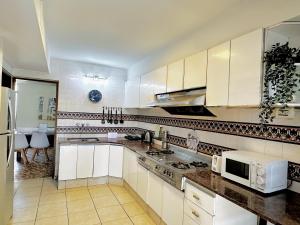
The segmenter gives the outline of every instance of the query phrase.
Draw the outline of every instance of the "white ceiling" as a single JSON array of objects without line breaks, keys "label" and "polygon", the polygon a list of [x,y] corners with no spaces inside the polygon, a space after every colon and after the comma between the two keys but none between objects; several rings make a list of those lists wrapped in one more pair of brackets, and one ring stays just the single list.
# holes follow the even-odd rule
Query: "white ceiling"
[{"label": "white ceiling", "polygon": [[41,36],[39,29],[36,15],[33,0],[0,0],[0,38],[3,39],[4,47],[4,57],[7,62],[11,64],[11,66],[19,68],[35,70],[40,71],[48,71],[47,63],[43,47]]},{"label": "white ceiling", "polygon": [[176,41],[187,34],[199,28],[235,3],[240,2],[240,0],[165,0],[158,1],[148,0],[56,0],[44,0],[44,11],[48,45],[52,57],[86,62],[103,64],[126,68],[150,54],[167,45]]}]

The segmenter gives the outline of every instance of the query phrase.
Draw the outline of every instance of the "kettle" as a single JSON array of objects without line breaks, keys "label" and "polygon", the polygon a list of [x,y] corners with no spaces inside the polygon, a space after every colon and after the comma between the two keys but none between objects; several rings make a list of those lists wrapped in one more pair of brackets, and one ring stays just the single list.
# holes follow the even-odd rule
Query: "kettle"
[{"label": "kettle", "polygon": [[153,136],[151,132],[151,131],[148,130],[146,131],[142,134],[142,140],[143,142],[151,144],[152,142],[152,137],[153,139],[152,135]]}]

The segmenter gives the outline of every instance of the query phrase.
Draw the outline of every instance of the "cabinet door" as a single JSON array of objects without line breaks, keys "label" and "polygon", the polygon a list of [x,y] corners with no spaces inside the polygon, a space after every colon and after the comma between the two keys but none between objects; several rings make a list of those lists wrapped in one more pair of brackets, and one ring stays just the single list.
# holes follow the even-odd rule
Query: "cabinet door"
[{"label": "cabinet door", "polygon": [[125,94],[124,107],[127,108],[139,108],[140,86],[140,78],[136,78],[135,80],[128,80],[125,85]]},{"label": "cabinet door", "polygon": [[123,178],[129,185],[129,166],[130,160],[129,155],[131,150],[127,149],[129,148],[124,148],[123,161]]},{"label": "cabinet door", "polygon": [[229,92],[229,106],[257,106],[261,103],[262,79],[262,72],[263,50],[263,31],[264,30],[260,29],[255,31],[232,40],[231,43],[230,73]]},{"label": "cabinet door", "polygon": [[163,188],[163,192],[162,197],[163,201],[162,206],[162,217],[163,221],[167,224],[178,225],[182,225],[183,221],[183,217],[184,205],[183,206],[184,200],[184,193],[165,182],[164,181]]},{"label": "cabinet door", "polygon": [[122,178],[123,160],[123,146],[121,146],[111,145],[110,148],[109,165],[109,176],[115,177]]},{"label": "cabinet door", "polygon": [[137,155],[133,151],[129,150],[129,174],[128,178],[129,178],[128,182],[131,187],[136,191],[137,189],[137,159]]},{"label": "cabinet door", "polygon": [[77,163],[77,145],[68,145],[66,146],[60,146],[59,159],[59,172],[58,179],[61,180],[65,180],[76,179],[76,175],[77,169],[76,171]]},{"label": "cabinet door", "polygon": [[146,202],[147,202],[148,183],[148,175],[149,171],[140,165],[138,163],[137,168],[137,192],[142,199]]},{"label": "cabinet door", "polygon": [[77,178],[85,178],[92,177],[93,173],[93,167],[94,149],[94,145],[78,145],[77,167]]},{"label": "cabinet door", "polygon": [[167,78],[167,92],[169,92],[181,90],[183,89],[183,85],[184,67],[184,59],[177,61],[168,65]]},{"label": "cabinet door", "polygon": [[93,177],[97,177],[108,176],[109,160],[109,145],[95,145],[94,156],[94,166]]},{"label": "cabinet door", "polygon": [[226,106],[228,103],[229,76],[229,70],[230,48],[230,41],[222,44],[208,50],[208,57],[207,80],[207,92],[206,97],[207,95],[206,104],[208,106]]},{"label": "cabinet door", "polygon": [[154,95],[160,93],[166,92],[167,71],[167,67],[165,66],[151,72],[141,76],[140,95],[140,106],[141,108],[145,108],[151,103],[154,101]]},{"label": "cabinet door", "polygon": [[162,213],[162,201],[163,183],[164,181],[155,175],[153,173],[149,172],[148,181],[148,189],[147,202],[150,207],[161,217]]},{"label": "cabinet door", "polygon": [[206,86],[207,65],[207,50],[205,50],[193,55],[186,58],[185,60],[185,64],[184,85],[184,89],[186,89],[198,87],[202,87]]}]

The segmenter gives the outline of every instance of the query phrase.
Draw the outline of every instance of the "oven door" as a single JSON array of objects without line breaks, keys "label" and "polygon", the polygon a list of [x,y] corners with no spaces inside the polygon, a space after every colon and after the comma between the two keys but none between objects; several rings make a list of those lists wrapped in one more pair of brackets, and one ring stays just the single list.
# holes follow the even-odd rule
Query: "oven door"
[{"label": "oven door", "polygon": [[250,161],[232,158],[224,157],[222,160],[222,170],[221,175],[224,177],[234,181],[241,184],[251,187],[251,172],[252,164]]}]

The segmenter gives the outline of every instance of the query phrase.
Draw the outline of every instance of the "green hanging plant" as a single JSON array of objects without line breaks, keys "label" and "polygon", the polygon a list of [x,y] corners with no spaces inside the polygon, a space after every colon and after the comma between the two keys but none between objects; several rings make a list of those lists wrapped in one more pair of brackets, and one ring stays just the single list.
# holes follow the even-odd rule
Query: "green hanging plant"
[{"label": "green hanging plant", "polygon": [[263,98],[262,102],[260,106],[261,111],[260,112],[259,117],[262,124],[267,124],[273,121],[274,117],[274,105],[279,103],[281,107],[286,108],[288,103],[292,102],[294,94],[298,91],[297,85],[300,81],[300,74],[296,72],[296,67],[295,63],[300,57],[300,48],[290,48],[288,42],[282,45],[279,42],[272,46],[271,50],[265,52],[264,60],[265,66],[264,82],[263,91]]}]

